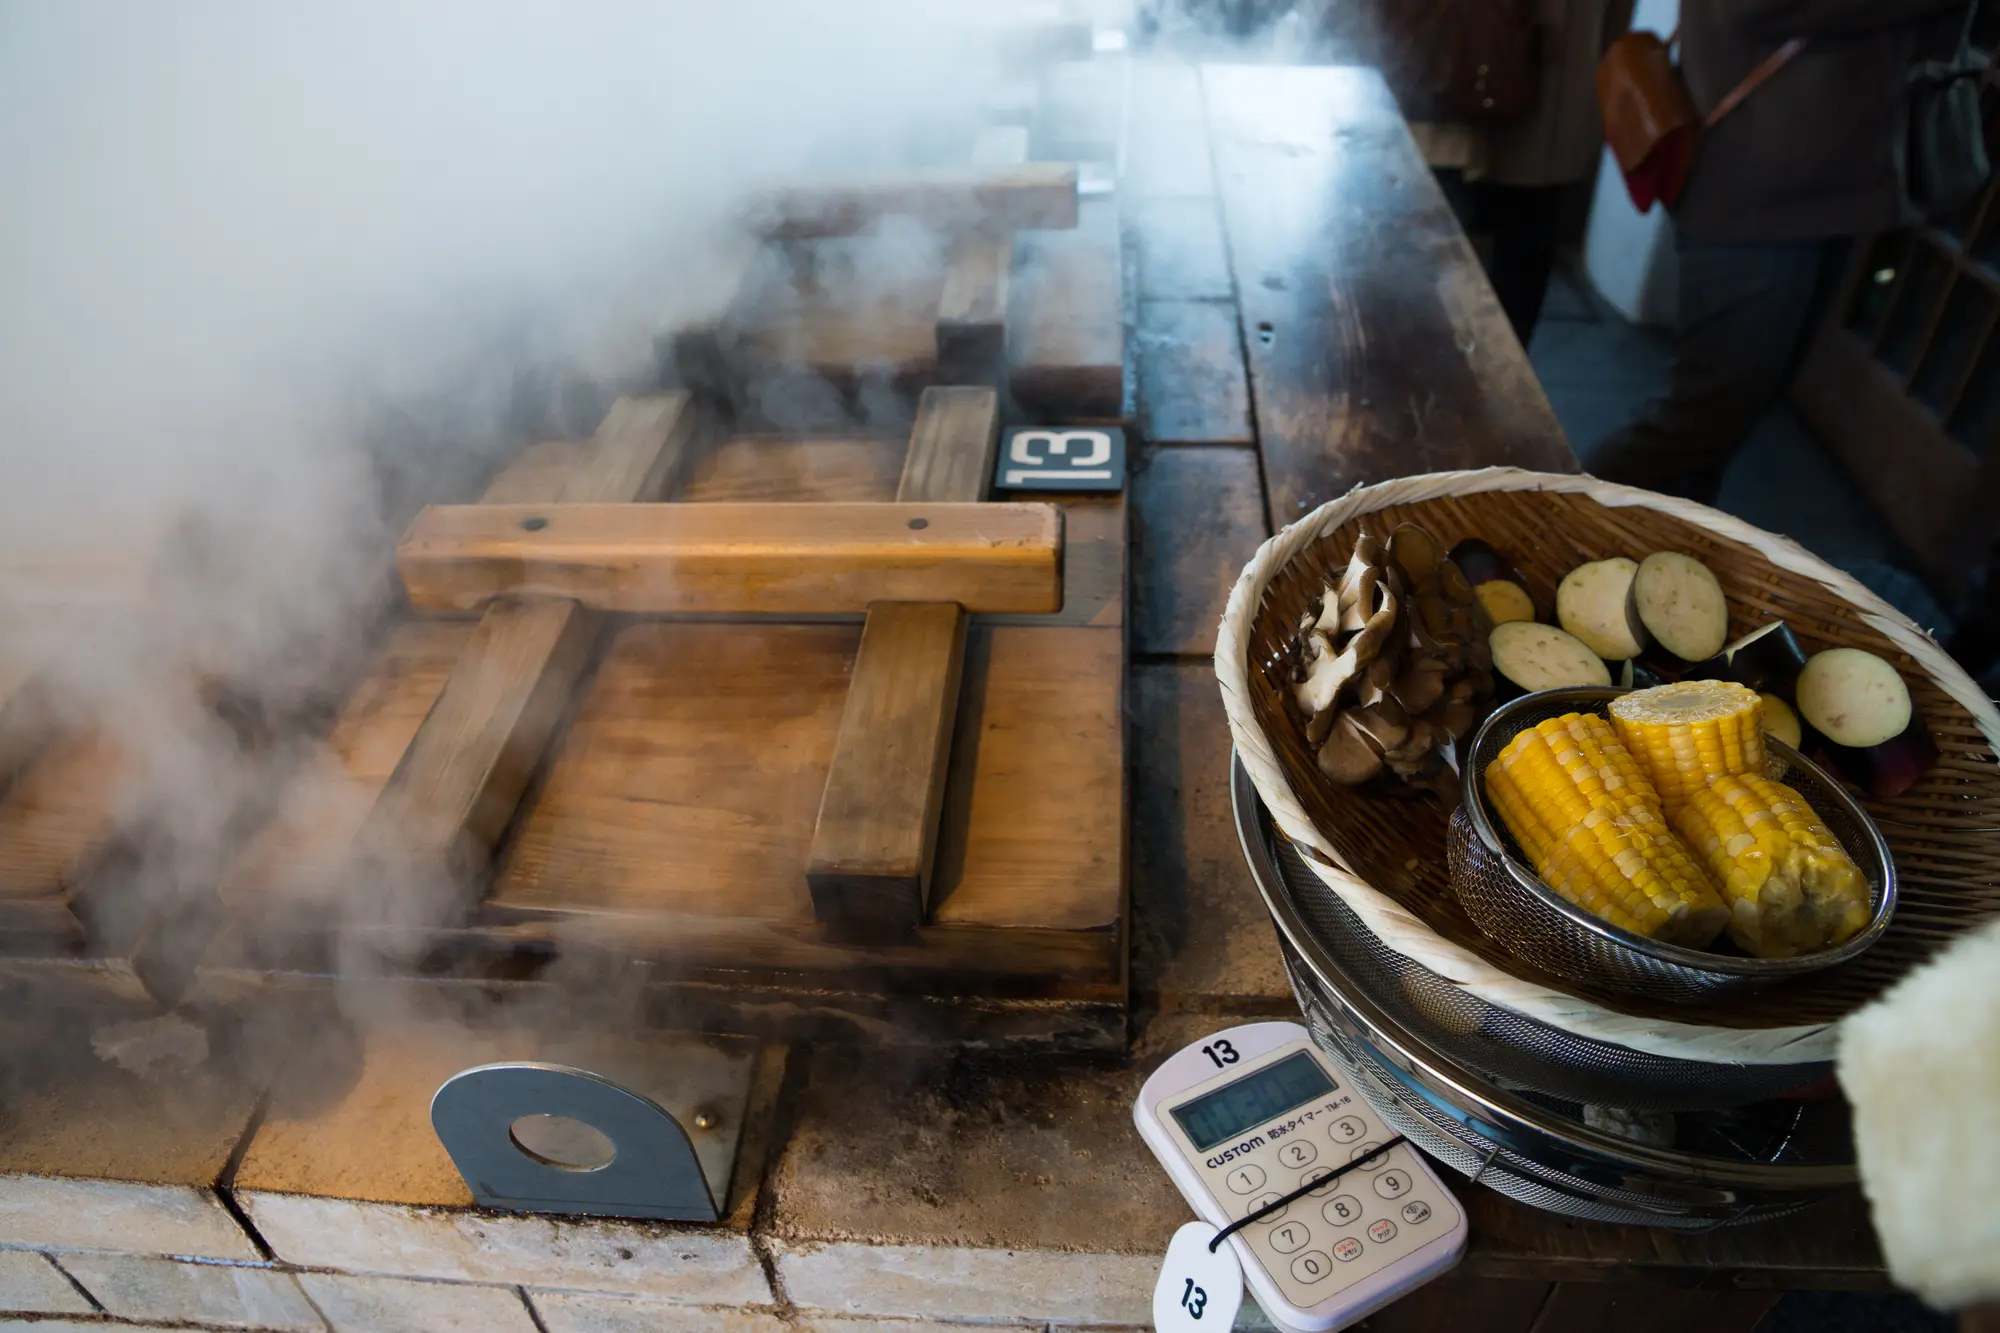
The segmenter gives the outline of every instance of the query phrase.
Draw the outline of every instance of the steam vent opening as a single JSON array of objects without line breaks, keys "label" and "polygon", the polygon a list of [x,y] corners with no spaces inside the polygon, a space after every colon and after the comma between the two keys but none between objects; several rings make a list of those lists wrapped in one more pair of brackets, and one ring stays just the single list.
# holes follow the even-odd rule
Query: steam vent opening
[{"label": "steam vent opening", "polygon": [[594,1171],[609,1166],[616,1157],[616,1145],[609,1137],[593,1126],[571,1117],[551,1114],[528,1114],[516,1119],[509,1128],[510,1139],[520,1151],[543,1165],[574,1171]]},{"label": "steam vent opening", "polygon": [[[1576,0],[0,0],[0,1326],[429,1330],[1142,1328],[1168,1238],[1191,1217],[1231,1220],[1270,1326],[1567,1333],[1629,1311],[1654,1333],[1775,1333],[1792,1292],[1833,1286],[1901,1306],[1839,1322],[1914,1331],[1877,1225],[1900,1213],[1976,1239],[1988,1142],[1927,1156],[1917,1205],[1856,1188],[1869,1124],[1914,1125],[1930,1094],[1866,1115],[1827,1035],[2000,910],[2000,774],[1980,700],[2000,693],[2000,184],[1946,208],[1878,195],[1959,99],[2000,112],[2000,64],[1877,98],[1861,82],[2000,40],[2000,0],[1637,0],[1637,27],[1669,32],[1700,113],[1796,36],[1806,43],[1703,139],[1675,212],[1637,210],[1598,120],[1595,74],[1631,4]],[[1603,670],[1612,681],[1713,676],[1820,749],[1906,864],[1864,957],[1734,998],[1651,999],[1529,965],[1451,883],[1463,740],[1518,686]],[[1756,857],[1721,871],[1690,856],[1674,894],[1589,881],[1645,919],[1737,935]],[[1677,363],[1757,394],[1649,431]],[[1627,424],[1703,454],[1702,476],[1616,477]],[[1956,1002],[1940,1032],[1958,1066],[2000,1050]],[[1680,311],[1758,323],[1686,348]],[[1772,842],[1771,894],[1814,868]],[[1721,726],[1748,755],[1757,732],[1740,697]],[[1179,1069],[1187,1102],[1146,1101],[1148,1079]],[[455,1102],[492,1069],[508,1101]],[[1776,794],[1729,817],[1799,812]]]}]

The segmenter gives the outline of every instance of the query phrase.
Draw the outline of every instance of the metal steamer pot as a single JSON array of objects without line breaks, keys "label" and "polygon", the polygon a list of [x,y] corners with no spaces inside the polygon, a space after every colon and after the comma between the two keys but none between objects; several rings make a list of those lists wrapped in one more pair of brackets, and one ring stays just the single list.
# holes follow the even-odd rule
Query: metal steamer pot
[{"label": "metal steamer pot", "polygon": [[1658,1098],[1644,1080],[1624,1096],[1616,1069],[1596,1070],[1573,1100],[1504,1076],[1511,1057],[1505,1032],[1454,1030],[1456,1015],[1409,1002],[1423,994],[1373,962],[1393,958],[1274,828],[1241,764],[1232,764],[1232,802],[1243,851],[1279,934],[1286,971],[1312,1035],[1391,1124],[1419,1147],[1468,1178],[1536,1208],[1592,1220],[1698,1231],[1793,1212],[1856,1183],[1844,1102],[1777,1101],[1721,1110],[1658,1110]]}]

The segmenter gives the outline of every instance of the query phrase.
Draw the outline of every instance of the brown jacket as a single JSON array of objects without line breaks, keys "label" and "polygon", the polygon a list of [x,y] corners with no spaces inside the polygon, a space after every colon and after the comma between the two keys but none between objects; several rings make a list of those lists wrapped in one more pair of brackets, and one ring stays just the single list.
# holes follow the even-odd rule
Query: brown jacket
[{"label": "brown jacket", "polygon": [[1806,37],[1808,47],[1704,138],[1676,214],[1677,227],[1692,241],[1717,244],[1827,239],[1890,229],[1912,220],[1901,170],[1907,108],[1905,81],[1920,44],[1936,41],[1941,25],[1955,29],[1967,0],[1682,0],[1682,65],[1696,105],[1706,114],[1764,58],[1790,37]]},{"label": "brown jacket", "polygon": [[1486,178],[1505,185],[1539,186],[1571,184],[1588,175],[1602,148],[1601,126],[1594,90],[1595,69],[1605,47],[1606,0],[1536,0],[1535,10],[1542,43],[1539,103],[1535,111],[1521,119],[1492,128]]}]

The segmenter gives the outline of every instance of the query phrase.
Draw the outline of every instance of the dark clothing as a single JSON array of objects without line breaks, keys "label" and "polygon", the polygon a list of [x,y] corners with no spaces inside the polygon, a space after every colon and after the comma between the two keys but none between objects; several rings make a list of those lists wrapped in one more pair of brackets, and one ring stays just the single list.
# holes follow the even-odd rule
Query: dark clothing
[{"label": "dark clothing", "polygon": [[1523,349],[1529,345],[1544,302],[1555,259],[1559,218],[1565,187],[1503,185],[1487,180],[1467,181],[1463,171],[1446,167],[1434,173],[1463,230],[1472,238],[1485,238],[1491,245],[1484,264],[1489,282]]},{"label": "dark clothing", "polygon": [[1684,0],[1681,9],[1682,66],[1696,105],[1705,115],[1775,48],[1794,36],[1808,39],[1806,49],[1703,138],[1676,214],[1677,227],[1692,241],[1714,244],[1825,239],[1888,230],[1913,221],[1900,167],[1907,122],[1906,74],[1920,50],[1931,50],[1946,29],[1955,37],[1967,0]]},{"label": "dark clothing", "polygon": [[1677,237],[1679,317],[1670,393],[1645,404],[1633,422],[1599,442],[1582,460],[1585,470],[1601,478],[1713,503],[1727,462],[1762,414],[1778,400],[1818,310],[1815,294],[1833,285],[1821,282],[1847,252],[1845,244],[1810,241],[1708,246]]}]

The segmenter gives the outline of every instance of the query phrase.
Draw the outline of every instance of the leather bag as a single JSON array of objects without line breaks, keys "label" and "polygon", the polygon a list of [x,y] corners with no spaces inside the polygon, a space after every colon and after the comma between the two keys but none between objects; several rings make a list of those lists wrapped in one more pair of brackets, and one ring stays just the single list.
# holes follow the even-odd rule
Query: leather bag
[{"label": "leather bag", "polygon": [[1701,135],[1711,129],[1803,50],[1803,38],[1787,41],[1749,73],[1705,118],[1700,114],[1672,57],[1673,34],[1664,39],[1653,33],[1633,30],[1614,40],[1597,69],[1596,88],[1607,143],[1624,177],[1635,207],[1643,214],[1657,202],[1671,210],[1677,202],[1691,170]]},{"label": "leather bag", "polygon": [[1912,202],[1925,217],[1935,220],[1950,220],[1977,196],[1991,171],[1980,105],[1980,86],[1986,63],[1973,50],[1971,33],[1977,6],[1969,5],[1954,46],[1939,59],[1926,60],[1913,67],[1910,77],[1909,136],[1906,153],[1907,185]]}]

